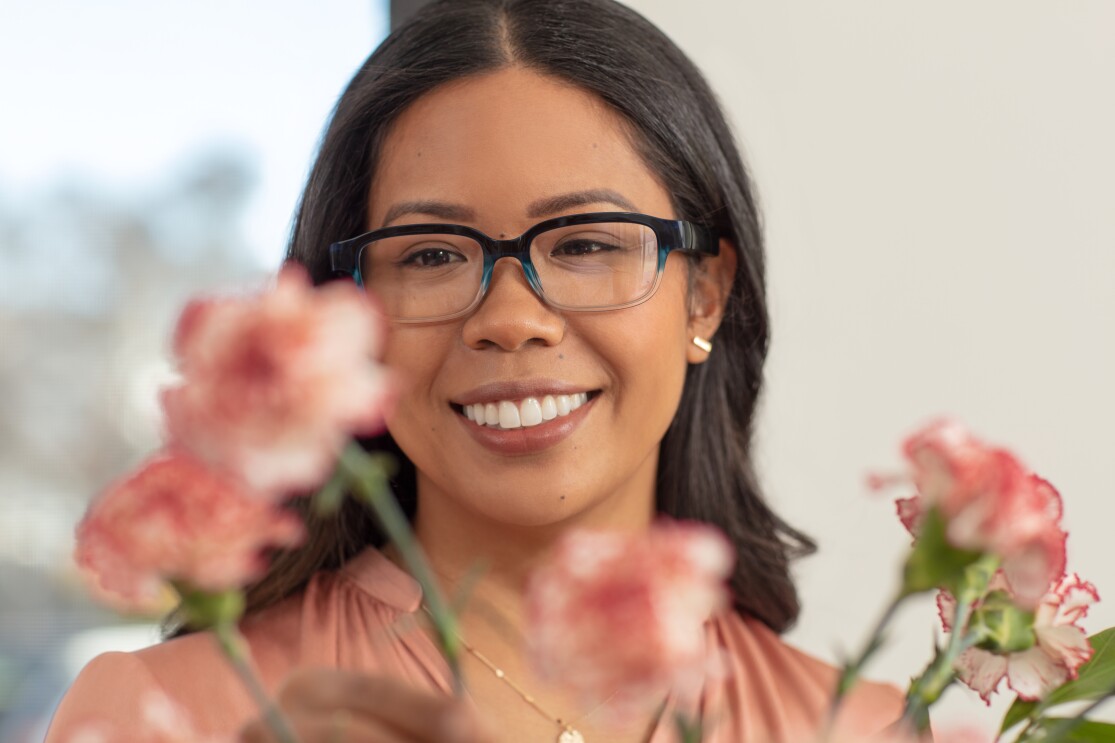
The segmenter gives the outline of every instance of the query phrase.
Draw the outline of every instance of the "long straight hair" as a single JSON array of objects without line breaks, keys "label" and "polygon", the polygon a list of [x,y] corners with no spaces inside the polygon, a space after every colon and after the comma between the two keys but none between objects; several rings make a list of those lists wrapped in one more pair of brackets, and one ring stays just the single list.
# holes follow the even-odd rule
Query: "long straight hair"
[{"label": "long straight hair", "polygon": [[[813,542],[775,515],[762,496],[752,456],[752,429],[769,341],[764,252],[760,218],[751,182],[716,98],[695,66],[663,33],[635,12],[610,0],[444,0],[428,5],[381,44],[358,71],[336,105],[299,206],[287,257],[306,266],[317,284],[332,280],[327,245],[365,231],[368,196],[384,139],[399,114],[423,94],[451,81],[516,65],[569,82],[597,96],[628,121],[637,150],[670,193],[678,218],[709,224],[739,250],[738,270],[709,361],[689,367],[678,411],[661,443],[656,495],[658,511],[676,518],[701,520],[720,527],[734,544],[740,559],[731,581],[735,608],[782,632],[794,622],[800,609],[789,567],[793,558],[814,551]],[[269,573],[248,592],[249,611],[261,609],[299,590],[317,570],[335,568],[370,544],[381,545],[385,537],[362,507],[350,502],[334,517],[318,518],[305,509],[311,537],[303,548],[278,554]],[[394,486],[403,508],[413,515],[417,496],[414,467],[387,435],[364,443],[370,448],[392,451],[402,464]]]}]

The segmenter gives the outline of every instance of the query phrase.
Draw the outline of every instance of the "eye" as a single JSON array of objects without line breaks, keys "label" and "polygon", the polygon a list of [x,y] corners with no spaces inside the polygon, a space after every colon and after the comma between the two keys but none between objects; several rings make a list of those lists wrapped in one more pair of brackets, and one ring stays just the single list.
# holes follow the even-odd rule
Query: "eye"
[{"label": "eye", "polygon": [[556,256],[567,256],[571,257],[586,256],[602,252],[608,252],[618,250],[618,246],[593,238],[577,238],[564,241],[552,250],[551,255]]},{"label": "eye", "polygon": [[403,266],[422,268],[432,268],[444,266],[457,262],[464,262],[466,258],[454,250],[444,247],[432,247],[416,250],[403,257],[398,263]]}]

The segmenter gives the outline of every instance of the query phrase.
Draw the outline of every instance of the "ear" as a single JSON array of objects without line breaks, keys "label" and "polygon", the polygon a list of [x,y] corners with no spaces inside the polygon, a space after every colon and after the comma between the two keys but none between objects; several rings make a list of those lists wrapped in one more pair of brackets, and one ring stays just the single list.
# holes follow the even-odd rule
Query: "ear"
[{"label": "ear", "polygon": [[687,346],[687,362],[694,364],[705,362],[710,353],[693,344],[691,339],[698,337],[712,341],[724,315],[725,308],[733,286],[738,264],[738,253],[736,247],[727,238],[719,241],[719,255],[704,258],[693,266],[692,290],[690,298],[689,317],[687,329],[690,342]]}]

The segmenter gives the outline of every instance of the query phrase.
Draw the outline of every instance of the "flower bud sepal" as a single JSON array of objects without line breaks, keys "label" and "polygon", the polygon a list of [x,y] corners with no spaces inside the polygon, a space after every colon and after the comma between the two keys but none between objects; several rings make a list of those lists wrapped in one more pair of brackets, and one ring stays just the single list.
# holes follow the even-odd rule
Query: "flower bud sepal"
[{"label": "flower bud sepal", "polygon": [[232,589],[214,592],[202,590],[184,582],[172,581],[172,586],[181,598],[180,611],[190,629],[201,630],[216,627],[223,624],[235,624],[243,614],[245,607],[245,599],[242,589]]},{"label": "flower bud sepal", "polygon": [[975,647],[998,654],[1005,654],[1021,652],[1033,647],[1036,642],[1036,636],[1034,632],[1034,612],[1025,610],[1017,606],[1006,591],[996,590],[989,593],[978,604],[972,614],[968,631],[975,637]]},{"label": "flower bud sepal", "polygon": [[931,508],[924,515],[919,524],[913,548],[903,568],[903,583],[902,594],[908,596],[942,587],[953,588],[964,580],[965,570],[983,556],[982,552],[959,548],[950,543],[947,537],[947,522],[938,508]]}]

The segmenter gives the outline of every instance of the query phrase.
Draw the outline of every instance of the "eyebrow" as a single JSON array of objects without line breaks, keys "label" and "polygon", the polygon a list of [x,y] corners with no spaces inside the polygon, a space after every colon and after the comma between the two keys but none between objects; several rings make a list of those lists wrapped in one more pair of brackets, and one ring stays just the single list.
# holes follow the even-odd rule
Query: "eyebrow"
[{"label": "eyebrow", "polygon": [[394,204],[388,209],[381,227],[386,227],[404,215],[411,214],[421,214],[452,222],[466,222],[475,220],[476,213],[466,206],[432,200],[419,200],[417,201],[407,201]]},{"label": "eyebrow", "polygon": [[[610,203],[626,211],[637,212],[637,208],[621,194],[611,189],[590,189],[537,199],[528,206],[527,215],[531,218],[539,218],[559,213],[582,205],[600,203]],[[462,223],[476,220],[476,212],[470,208],[462,205],[433,200],[417,200],[396,203],[387,210],[381,227],[386,227],[404,215],[413,214],[425,215],[448,221]]]},{"label": "eyebrow", "polygon": [[589,189],[540,199],[533,202],[528,206],[527,215],[532,218],[544,217],[576,207],[588,204],[599,203],[609,203],[620,207],[626,211],[635,212],[639,210],[621,194],[610,189]]}]

